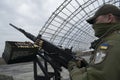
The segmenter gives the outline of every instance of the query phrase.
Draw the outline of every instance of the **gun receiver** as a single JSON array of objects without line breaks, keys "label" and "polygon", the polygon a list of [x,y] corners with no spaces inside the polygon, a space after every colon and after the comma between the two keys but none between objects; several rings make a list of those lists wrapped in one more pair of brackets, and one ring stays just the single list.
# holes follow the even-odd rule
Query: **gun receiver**
[{"label": "gun receiver", "polygon": [[22,33],[28,38],[34,42],[36,42],[37,39],[38,41],[38,39],[43,42],[41,48],[48,53],[47,55],[52,59],[54,60],[52,61],[56,62],[54,63],[60,66],[61,67],[62,66],[66,68],[67,68],[68,61],[72,59],[74,59],[73,53],[69,51],[64,51],[66,50],[62,49],[55,45],[46,40],[41,38],[41,35],[39,35],[36,37],[33,35],[20,28],[18,28],[14,25],[10,23],[10,25]]}]

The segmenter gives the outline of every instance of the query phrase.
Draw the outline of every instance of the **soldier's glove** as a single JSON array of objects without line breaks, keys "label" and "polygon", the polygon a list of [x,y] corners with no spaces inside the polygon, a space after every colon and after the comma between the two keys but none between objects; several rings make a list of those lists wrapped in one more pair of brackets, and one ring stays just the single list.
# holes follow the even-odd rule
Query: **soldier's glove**
[{"label": "soldier's glove", "polygon": [[77,56],[75,60],[73,60],[69,61],[68,65],[68,69],[69,71],[73,69],[75,67],[81,68],[84,67],[88,66],[87,60],[86,62],[85,59],[81,58],[82,57]]},{"label": "soldier's glove", "polygon": [[87,61],[83,58],[82,58],[79,56],[77,56],[75,61],[78,68],[79,67],[80,68],[88,66],[88,65]]}]

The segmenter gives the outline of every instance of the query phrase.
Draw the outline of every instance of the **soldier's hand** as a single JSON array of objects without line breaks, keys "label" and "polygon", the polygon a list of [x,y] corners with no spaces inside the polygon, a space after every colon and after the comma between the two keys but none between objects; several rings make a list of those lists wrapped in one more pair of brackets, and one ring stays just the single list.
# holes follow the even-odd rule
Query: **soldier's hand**
[{"label": "soldier's hand", "polygon": [[73,60],[69,61],[68,66],[68,70],[72,70],[75,66],[76,67],[80,68],[88,66],[88,64],[85,59],[78,56],[77,56],[75,60]]},{"label": "soldier's hand", "polygon": [[88,66],[88,65],[87,61],[83,58],[82,58],[79,56],[76,57],[76,62],[75,60],[77,67],[79,67],[80,68]]},{"label": "soldier's hand", "polygon": [[75,61],[77,67],[81,68],[82,64],[81,64],[83,59],[84,58],[82,58],[78,56],[76,56]]}]

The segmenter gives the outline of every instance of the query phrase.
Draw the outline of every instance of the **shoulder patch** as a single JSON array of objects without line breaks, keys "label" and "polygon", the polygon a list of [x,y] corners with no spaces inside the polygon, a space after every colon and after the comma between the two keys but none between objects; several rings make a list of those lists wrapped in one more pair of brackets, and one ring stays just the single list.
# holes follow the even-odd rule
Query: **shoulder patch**
[{"label": "shoulder patch", "polygon": [[100,63],[105,59],[106,55],[107,54],[102,51],[98,51],[100,52],[97,52],[94,58],[94,64],[96,64]]},{"label": "shoulder patch", "polygon": [[110,44],[104,43],[100,45],[100,49],[104,50],[108,49],[109,45]]}]

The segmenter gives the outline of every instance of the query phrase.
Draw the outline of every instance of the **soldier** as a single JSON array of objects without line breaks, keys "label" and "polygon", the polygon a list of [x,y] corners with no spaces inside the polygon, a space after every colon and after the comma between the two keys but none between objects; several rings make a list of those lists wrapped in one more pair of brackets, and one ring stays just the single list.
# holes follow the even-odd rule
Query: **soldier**
[{"label": "soldier", "polygon": [[70,76],[72,80],[119,80],[120,78],[120,9],[113,5],[109,4],[105,4],[97,10],[94,16],[87,20],[87,22],[93,25],[93,29],[95,30],[95,36],[99,38],[100,39],[95,42],[94,43],[94,55],[88,67],[80,67],[80,65],[82,65],[80,60],[78,61],[73,61],[71,60],[68,65],[68,69],[70,73]]}]

